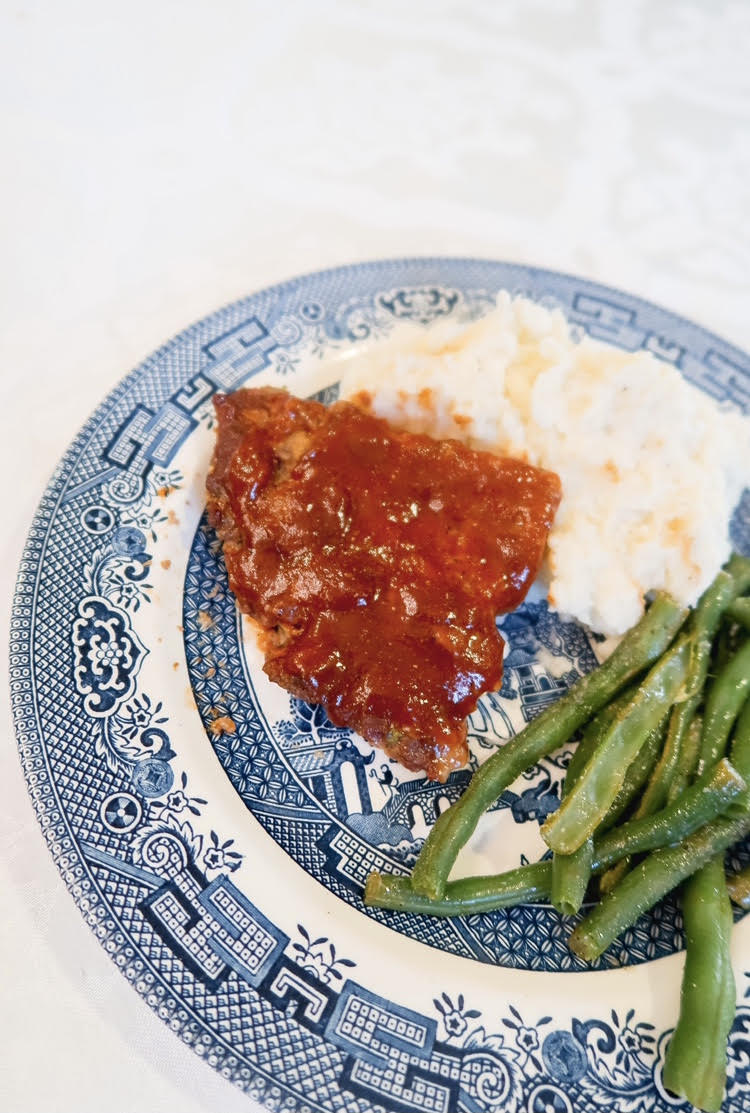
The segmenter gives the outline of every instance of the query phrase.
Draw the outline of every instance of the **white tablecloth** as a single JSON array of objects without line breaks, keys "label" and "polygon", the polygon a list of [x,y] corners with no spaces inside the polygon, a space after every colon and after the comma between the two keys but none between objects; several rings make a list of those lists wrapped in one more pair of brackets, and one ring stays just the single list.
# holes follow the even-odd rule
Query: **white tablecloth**
[{"label": "white tablecloth", "polygon": [[[16,567],[33,508],[59,456],[89,412],[125,372],[183,325],[226,302],[271,282],[331,264],[375,257],[439,253],[490,256],[573,271],[643,294],[750,348],[750,7],[741,1],[686,5],[680,0],[483,0],[363,0],[307,2],[132,0],[126,4],[19,0],[3,5],[0,30],[0,142],[2,477],[6,524],[2,533],[3,624],[6,628]],[[254,1106],[181,1045],[118,974],[85,925],[52,865],[29,804],[5,707],[0,773],[3,795],[0,836],[2,1006],[0,1010],[0,1108],[15,1113],[250,1111]]]}]

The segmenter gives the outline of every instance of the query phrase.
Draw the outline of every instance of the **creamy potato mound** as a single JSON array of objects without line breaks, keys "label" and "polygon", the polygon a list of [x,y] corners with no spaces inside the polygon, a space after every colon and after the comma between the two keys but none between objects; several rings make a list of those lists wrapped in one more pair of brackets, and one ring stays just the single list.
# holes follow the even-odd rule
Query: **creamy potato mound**
[{"label": "creamy potato mound", "polygon": [[693,604],[730,553],[729,524],[732,513],[750,479],[750,421],[724,409],[683,378],[677,369],[647,352],[628,353],[590,338],[574,341],[563,313],[502,292],[494,311],[468,326],[445,320],[427,329],[403,324],[386,340],[344,365],[342,397],[366,394],[375,412],[403,428],[440,437],[455,437],[474,447],[516,457],[559,473],[564,496],[549,538],[545,576],[551,605],[607,635],[621,634],[640,618],[648,590],[664,588],[683,604]]}]

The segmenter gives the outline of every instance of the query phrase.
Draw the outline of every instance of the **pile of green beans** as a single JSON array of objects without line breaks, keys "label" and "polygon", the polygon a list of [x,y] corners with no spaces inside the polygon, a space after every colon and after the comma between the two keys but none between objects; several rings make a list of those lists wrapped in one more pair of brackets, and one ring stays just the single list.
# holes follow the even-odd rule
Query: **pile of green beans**
[{"label": "pile of green beans", "polygon": [[[640,622],[627,633],[610,657],[495,753],[474,774],[463,796],[439,817],[425,841],[410,877],[372,873],[366,882],[365,904],[396,911],[449,917],[482,913],[532,901],[549,901],[564,917],[577,913],[587,897],[594,905],[571,931],[570,948],[585,961],[595,961],[636,919],[671,891],[681,887],[686,955],[679,1019],[665,1058],[665,1086],[709,1113],[719,1110],[724,1092],[727,1036],[734,1019],[735,990],[729,955],[730,901],[750,910],[750,867],[726,879],[723,853],[750,833],[750,558],[734,555],[688,615],[666,594],[657,594]],[[449,880],[450,872],[482,815],[520,774],[559,747],[579,739],[566,771],[559,807],[540,829],[553,857],[496,875]]]}]

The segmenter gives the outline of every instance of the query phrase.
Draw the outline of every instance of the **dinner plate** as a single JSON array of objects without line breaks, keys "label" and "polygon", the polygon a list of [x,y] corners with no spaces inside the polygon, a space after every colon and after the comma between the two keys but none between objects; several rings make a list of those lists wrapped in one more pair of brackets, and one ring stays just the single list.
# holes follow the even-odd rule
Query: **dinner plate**
[{"label": "dinner plate", "polygon": [[[440,258],[366,263],[313,274],[259,292],[202,319],[157,351],[111,393],[72,443],[41,500],[20,567],[12,621],[11,685],[19,749],[29,790],[48,845],[82,915],[124,976],[185,1044],[270,1109],[418,1113],[563,1113],[605,1107],[632,1112],[683,1106],[663,1090],[663,1051],[677,1016],[682,959],[680,910],[669,899],[630,929],[593,969],[584,967],[566,947],[571,925],[543,903],[444,921],[364,909],[361,889],[370,868],[408,872],[431,822],[461,793],[470,771],[455,772],[443,786],[409,772],[266,679],[251,632],[236,611],[217,542],[204,517],[204,482],[214,436],[212,394],[245,385],[277,384],[327,402],[336,398],[343,360],[374,345],[400,321],[469,320],[488,310],[501,288],[562,308],[575,331],[658,355],[715,398],[742,411],[750,404],[750,358],[701,328],[635,297],[579,278],[501,262]],[[471,765],[476,766],[609,650],[606,643],[535,598],[499,623],[509,647],[502,690],[483,699],[470,721]],[[462,872],[494,871],[541,855],[539,823],[557,805],[565,752],[541,761],[500,798],[459,860]],[[750,1062],[750,1009],[744,1003],[750,971],[750,920],[736,925],[734,947],[740,1004],[730,1040],[726,1111],[747,1108]],[[732,523],[735,546],[750,552],[750,499],[747,493]]]}]

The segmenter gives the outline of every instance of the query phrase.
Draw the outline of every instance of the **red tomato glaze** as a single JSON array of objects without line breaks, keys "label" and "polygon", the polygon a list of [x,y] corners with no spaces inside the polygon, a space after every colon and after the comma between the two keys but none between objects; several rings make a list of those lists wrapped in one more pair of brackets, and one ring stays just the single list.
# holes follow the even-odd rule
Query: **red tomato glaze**
[{"label": "red tomato glaze", "polygon": [[500,687],[503,646],[494,617],[519,605],[537,574],[560,495],[558,476],[523,463],[468,449],[458,442],[402,432],[346,401],[327,407],[267,387],[215,398],[219,432],[207,486],[210,519],[223,543],[230,584],[240,607],[262,626],[267,675],[302,699],[322,704],[333,723],[350,727],[408,767],[441,781],[467,761],[466,720],[483,692]]}]

